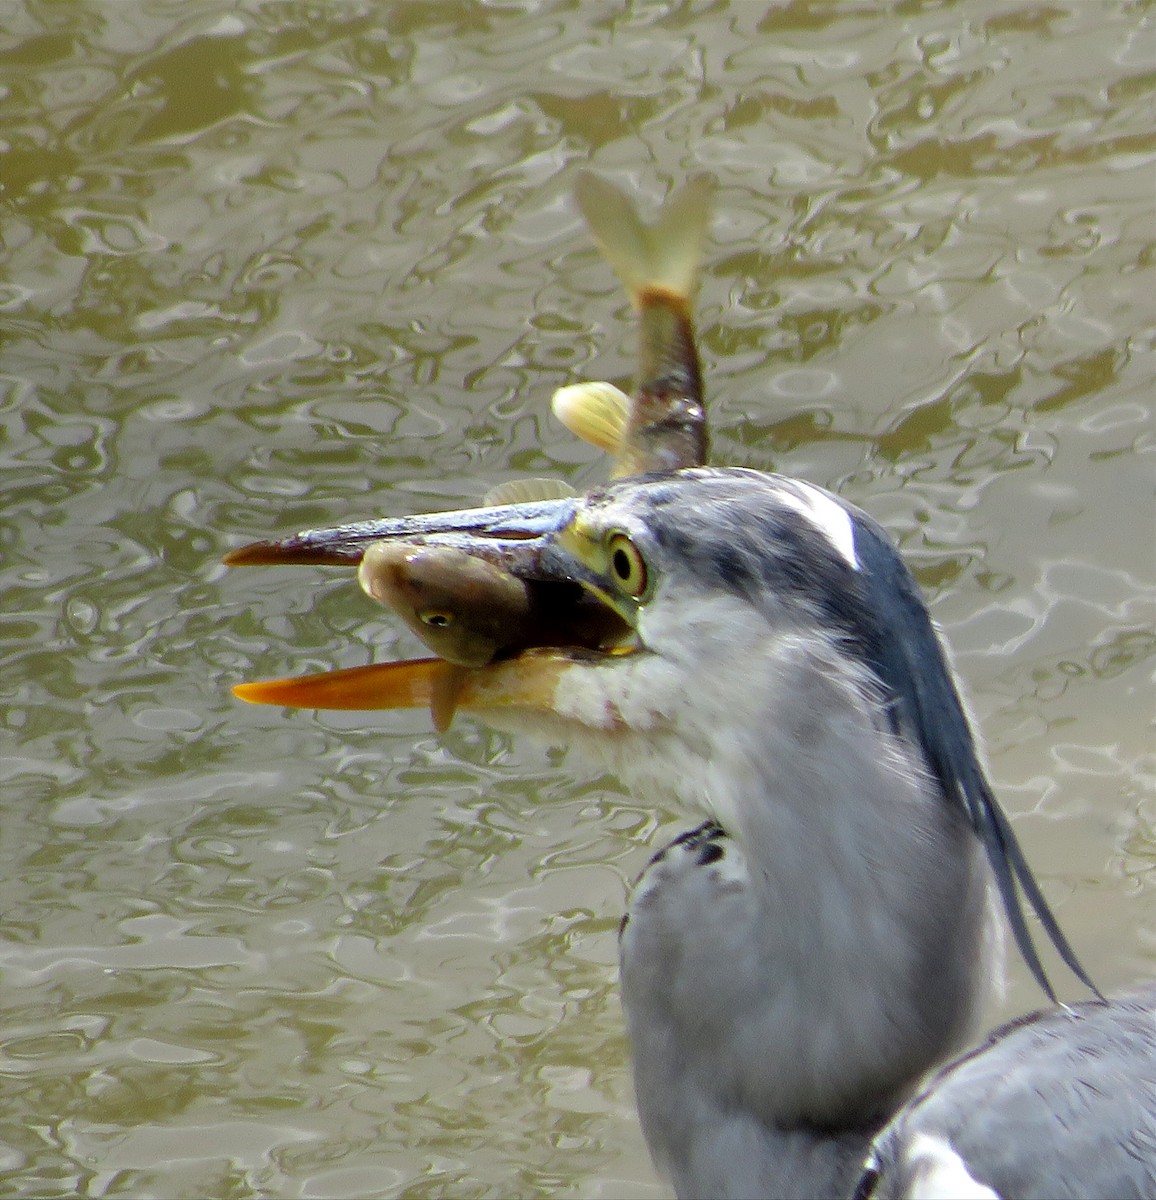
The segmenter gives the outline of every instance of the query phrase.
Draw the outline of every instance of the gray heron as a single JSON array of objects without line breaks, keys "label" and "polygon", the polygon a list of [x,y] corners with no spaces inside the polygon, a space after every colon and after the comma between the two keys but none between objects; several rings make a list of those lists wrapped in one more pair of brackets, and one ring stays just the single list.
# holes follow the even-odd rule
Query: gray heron
[{"label": "gray heron", "polygon": [[[360,538],[499,561],[555,613],[551,630],[482,665],[454,667],[435,659],[239,687],[246,699],[295,706],[374,708],[434,703],[447,669],[456,672],[447,720],[458,707],[494,725],[579,747],[614,771],[641,796],[702,812],[708,822],[657,854],[635,888],[621,934],[621,980],[640,1118],[654,1158],[681,1196],[937,1195],[1156,1195],[1156,991],[1056,1008],[972,1051],[913,1099],[921,1080],[972,1041],[993,976],[993,895],[1040,984],[1052,994],[1025,916],[1025,900],[1068,965],[1088,982],[1047,906],[982,768],[951,668],[915,583],[887,535],[865,513],[810,483],[744,469],[699,467],[623,480],[586,495],[312,533],[313,545],[353,556]],[[599,646],[565,633],[593,627],[577,598],[604,609]],[[976,1072],[1019,1083],[1001,1096],[998,1118],[975,1099],[995,1092]],[[906,1179],[942,1189],[904,1191]]]},{"label": "gray heron", "polygon": [[[621,980],[639,1114],[652,1154],[681,1197],[1156,1196],[1156,988],[1106,1000],[1095,990],[1057,924],[985,776],[951,666],[915,582],[887,534],[857,507],[810,483],[746,469],[707,467],[705,418],[688,306],[710,187],[698,180],[668,203],[658,229],[644,228],[617,189],[586,179],[579,202],[642,316],[641,381],[623,416],[612,393],[571,393],[562,410],[570,427],[618,456],[617,481],[591,492],[312,531],[233,552],[231,564],[358,563],[363,590],[394,608],[441,657],[236,687],[244,700],[306,707],[385,708],[428,704],[440,729],[462,708],[491,724],[581,748],[654,803],[698,811],[706,822],[656,854],[634,890],[621,931]],[[1028,911],[1092,998],[1025,1018],[970,1049],[991,983],[1001,918],[1049,1000],[1057,1001],[1028,924]]]}]

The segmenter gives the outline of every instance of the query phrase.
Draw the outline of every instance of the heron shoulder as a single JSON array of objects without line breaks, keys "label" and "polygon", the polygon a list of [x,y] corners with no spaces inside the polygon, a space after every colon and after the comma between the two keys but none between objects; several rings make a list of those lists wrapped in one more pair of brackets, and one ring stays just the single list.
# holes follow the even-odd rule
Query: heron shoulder
[{"label": "heron shoulder", "polygon": [[1156,987],[1151,986],[1104,1001],[1095,1000],[1032,1014],[997,1029],[973,1049],[937,1072],[877,1137],[857,1195],[862,1200],[925,1196],[917,1187],[918,1179],[961,1171],[996,1196],[1085,1196],[1142,1197],[1156,1194]]}]

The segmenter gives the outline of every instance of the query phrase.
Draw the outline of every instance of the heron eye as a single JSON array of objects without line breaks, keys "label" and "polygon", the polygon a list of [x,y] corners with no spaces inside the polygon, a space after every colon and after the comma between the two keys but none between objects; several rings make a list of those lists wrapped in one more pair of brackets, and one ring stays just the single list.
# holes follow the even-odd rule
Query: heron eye
[{"label": "heron eye", "polygon": [[453,622],[453,613],[441,610],[426,610],[418,614],[419,619],[428,626],[439,629],[448,628]]},{"label": "heron eye", "polygon": [[623,590],[630,595],[636,597],[641,596],[647,587],[647,569],[643,557],[629,537],[624,534],[618,533],[611,536],[607,544],[611,572]]}]

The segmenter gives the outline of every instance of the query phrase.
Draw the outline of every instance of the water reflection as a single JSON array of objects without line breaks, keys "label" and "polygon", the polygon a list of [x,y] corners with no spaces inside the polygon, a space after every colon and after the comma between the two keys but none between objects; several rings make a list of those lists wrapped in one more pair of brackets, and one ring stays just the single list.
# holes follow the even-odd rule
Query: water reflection
[{"label": "water reflection", "polygon": [[[573,167],[589,162],[654,197],[704,164],[723,184],[699,319],[719,460],[794,471],[862,502],[899,537],[955,647],[989,742],[997,784],[1076,944],[1107,986],[1152,971],[1154,833],[1149,792],[1154,558],[1141,453],[1151,442],[1151,31],[1128,5],[911,7],[886,15],[842,8],[654,5],[610,17],[571,3],[494,9],[454,3],[322,7],[31,3],[7,16],[0,57],[5,114],[0,384],[4,504],[0,581],[5,693],[0,1171],[12,1194],[238,1195],[657,1194],[632,1114],[614,977],[615,931],[626,883],[679,817],[639,803],[556,752],[510,742],[464,722],[439,741],[419,713],[381,719],[240,709],[226,695],[235,679],[383,659],[414,647],[337,574],[222,573],[218,554],[243,540],[358,515],[459,506],[507,478],[546,473],[585,486],[600,464],[546,415],[552,388],[584,376],[626,379],[634,361],[626,307],[569,204]],[[1017,976],[1007,1007],[1036,1002]]]}]

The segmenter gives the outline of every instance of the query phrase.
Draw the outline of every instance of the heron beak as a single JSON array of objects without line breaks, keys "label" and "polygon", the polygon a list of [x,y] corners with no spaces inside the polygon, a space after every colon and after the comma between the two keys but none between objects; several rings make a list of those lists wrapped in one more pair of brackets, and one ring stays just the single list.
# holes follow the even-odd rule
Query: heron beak
[{"label": "heron beak", "polygon": [[434,541],[443,545],[459,545],[471,552],[503,566],[506,558],[515,575],[522,561],[531,556],[539,540],[557,531],[573,517],[578,501],[573,496],[564,498],[366,521],[336,527],[303,531],[284,539],[252,543],[225,554],[223,561],[228,566],[306,565],[359,566],[367,547],[380,541]]},{"label": "heron beak", "polygon": [[368,711],[375,710],[429,708],[435,729],[445,733],[459,709],[483,714],[500,710],[547,714],[557,712],[556,689],[565,672],[583,659],[561,648],[524,651],[514,658],[498,660],[479,668],[463,667],[435,658],[391,662],[304,676],[234,685],[233,694],[250,703],[300,708]]},{"label": "heron beak", "polygon": [[[589,570],[568,549],[564,532],[573,522],[580,501],[571,498],[374,521],[300,533],[281,541],[258,542],[226,555],[227,565],[333,564],[362,565],[358,575],[364,591],[394,608],[422,636],[397,588],[382,593],[372,572],[380,559],[393,571],[411,561],[416,569],[435,555],[441,567],[439,616],[448,612],[459,625],[422,638],[443,657],[384,663],[299,677],[235,685],[233,693],[246,702],[294,707],[354,710],[429,708],[436,728],[444,732],[458,709],[485,714],[503,710],[546,715],[558,713],[557,685],[569,671],[621,650],[633,632],[625,619],[589,589]],[[454,595],[453,576],[446,582],[446,565],[479,558],[524,592],[524,603],[506,612],[499,607],[507,592],[477,595],[478,574],[461,569],[461,595]],[[468,636],[483,626],[494,647],[488,661],[453,662],[453,636],[469,641],[472,656],[478,640]],[[390,552],[366,551],[385,543]]]}]

